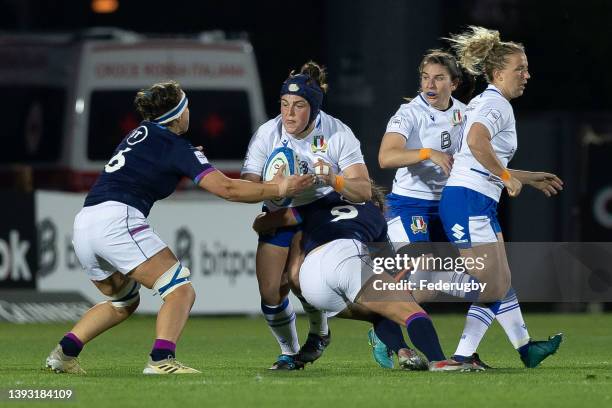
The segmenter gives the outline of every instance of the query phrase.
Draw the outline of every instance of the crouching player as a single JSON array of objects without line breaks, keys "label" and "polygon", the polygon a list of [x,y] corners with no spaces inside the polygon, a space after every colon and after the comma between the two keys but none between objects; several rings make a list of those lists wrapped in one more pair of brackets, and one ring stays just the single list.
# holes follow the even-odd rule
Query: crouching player
[{"label": "crouching player", "polygon": [[[299,279],[302,296],[314,307],[325,312],[329,316],[369,321],[375,324],[383,318],[389,319],[405,327],[413,345],[428,358],[430,371],[467,371],[481,369],[473,364],[447,360],[441,348],[436,331],[428,315],[414,300],[408,291],[401,294],[401,299],[381,299],[380,295],[373,295],[371,279],[362,284],[362,269],[372,270],[370,255],[366,242],[387,242],[387,224],[381,210],[384,200],[382,194],[376,194],[378,207],[371,201],[356,203],[347,201],[335,191],[308,205],[260,215],[256,220],[253,227],[258,233],[285,226],[301,224],[303,233],[302,242],[305,258],[300,268]],[[389,274],[377,275],[377,279],[395,282]]]}]

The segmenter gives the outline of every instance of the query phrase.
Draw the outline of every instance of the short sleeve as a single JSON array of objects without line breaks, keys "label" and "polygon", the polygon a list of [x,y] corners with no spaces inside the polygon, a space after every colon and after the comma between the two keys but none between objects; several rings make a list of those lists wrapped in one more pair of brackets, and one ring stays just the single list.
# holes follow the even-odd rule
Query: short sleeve
[{"label": "short sleeve", "polygon": [[414,126],[413,121],[411,116],[405,115],[400,114],[401,110],[391,117],[387,125],[386,133],[398,133],[402,135],[407,139],[409,138]]},{"label": "short sleeve", "polygon": [[215,169],[209,162],[206,156],[199,150],[183,139],[179,139],[176,143],[174,143],[169,155],[170,165],[181,174],[189,178],[198,184],[201,179]]},{"label": "short sleeve", "polygon": [[491,101],[491,102],[484,104],[479,110],[473,120],[474,123],[478,122],[479,123],[486,127],[489,132],[492,140],[498,133],[506,129],[509,123],[512,119],[513,114],[511,109],[512,108],[501,103],[494,103],[498,101]]},{"label": "short sleeve", "polygon": [[261,175],[267,159],[268,153],[265,144],[265,139],[259,129],[252,137],[250,141],[241,171],[241,175],[248,173],[252,174]]},{"label": "short sleeve", "polygon": [[338,133],[336,136],[340,139],[338,155],[338,165],[340,172],[354,164],[365,164],[364,158],[360,148],[360,143],[353,133],[348,127],[344,127],[343,131]]}]

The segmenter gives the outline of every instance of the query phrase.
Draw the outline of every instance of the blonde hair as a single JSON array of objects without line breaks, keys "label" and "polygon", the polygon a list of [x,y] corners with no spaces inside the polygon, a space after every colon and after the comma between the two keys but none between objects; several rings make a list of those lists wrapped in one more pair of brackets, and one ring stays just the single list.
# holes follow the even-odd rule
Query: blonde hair
[{"label": "blonde hair", "polygon": [[525,52],[524,46],[519,43],[501,41],[499,32],[495,30],[490,30],[483,27],[475,26],[469,26],[467,31],[447,38],[450,42],[459,59],[460,64],[470,73],[474,75],[484,75],[486,79],[490,84],[493,80],[493,74],[494,70],[503,70],[507,63],[507,56],[513,54],[521,52]]}]

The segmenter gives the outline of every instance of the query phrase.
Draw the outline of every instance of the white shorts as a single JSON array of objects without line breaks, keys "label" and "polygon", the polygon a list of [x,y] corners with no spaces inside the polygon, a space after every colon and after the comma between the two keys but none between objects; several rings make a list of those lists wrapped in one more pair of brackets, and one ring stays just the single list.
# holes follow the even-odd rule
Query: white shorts
[{"label": "white shorts", "polygon": [[307,255],[301,267],[299,277],[302,294],[309,304],[321,311],[326,312],[328,316],[333,316],[346,309],[349,304],[353,303],[362,287],[362,276],[361,271],[364,264],[362,259],[369,259],[368,249],[362,242],[350,239],[335,240],[312,252]]},{"label": "white shorts", "polygon": [[167,246],[148,224],[143,214],[138,210],[125,204],[113,201],[109,201],[97,205],[83,208],[75,217],[74,226],[73,243],[76,255],[91,280],[98,281],[105,279],[117,271],[126,274],[163,249]]}]

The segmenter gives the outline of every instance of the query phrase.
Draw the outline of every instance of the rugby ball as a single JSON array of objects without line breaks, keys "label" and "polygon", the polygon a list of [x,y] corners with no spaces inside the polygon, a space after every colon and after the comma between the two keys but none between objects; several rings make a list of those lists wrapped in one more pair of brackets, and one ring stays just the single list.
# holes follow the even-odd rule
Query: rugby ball
[{"label": "rugby ball", "polygon": [[[263,181],[271,181],[280,169],[282,165],[285,165],[284,174],[286,176],[294,175],[298,173],[299,165],[299,160],[297,155],[291,148],[285,147],[278,147],[271,152],[264,166],[262,177]],[[290,198],[283,198],[276,200],[271,200],[272,203],[278,206],[286,206],[290,204],[292,199]]]}]

